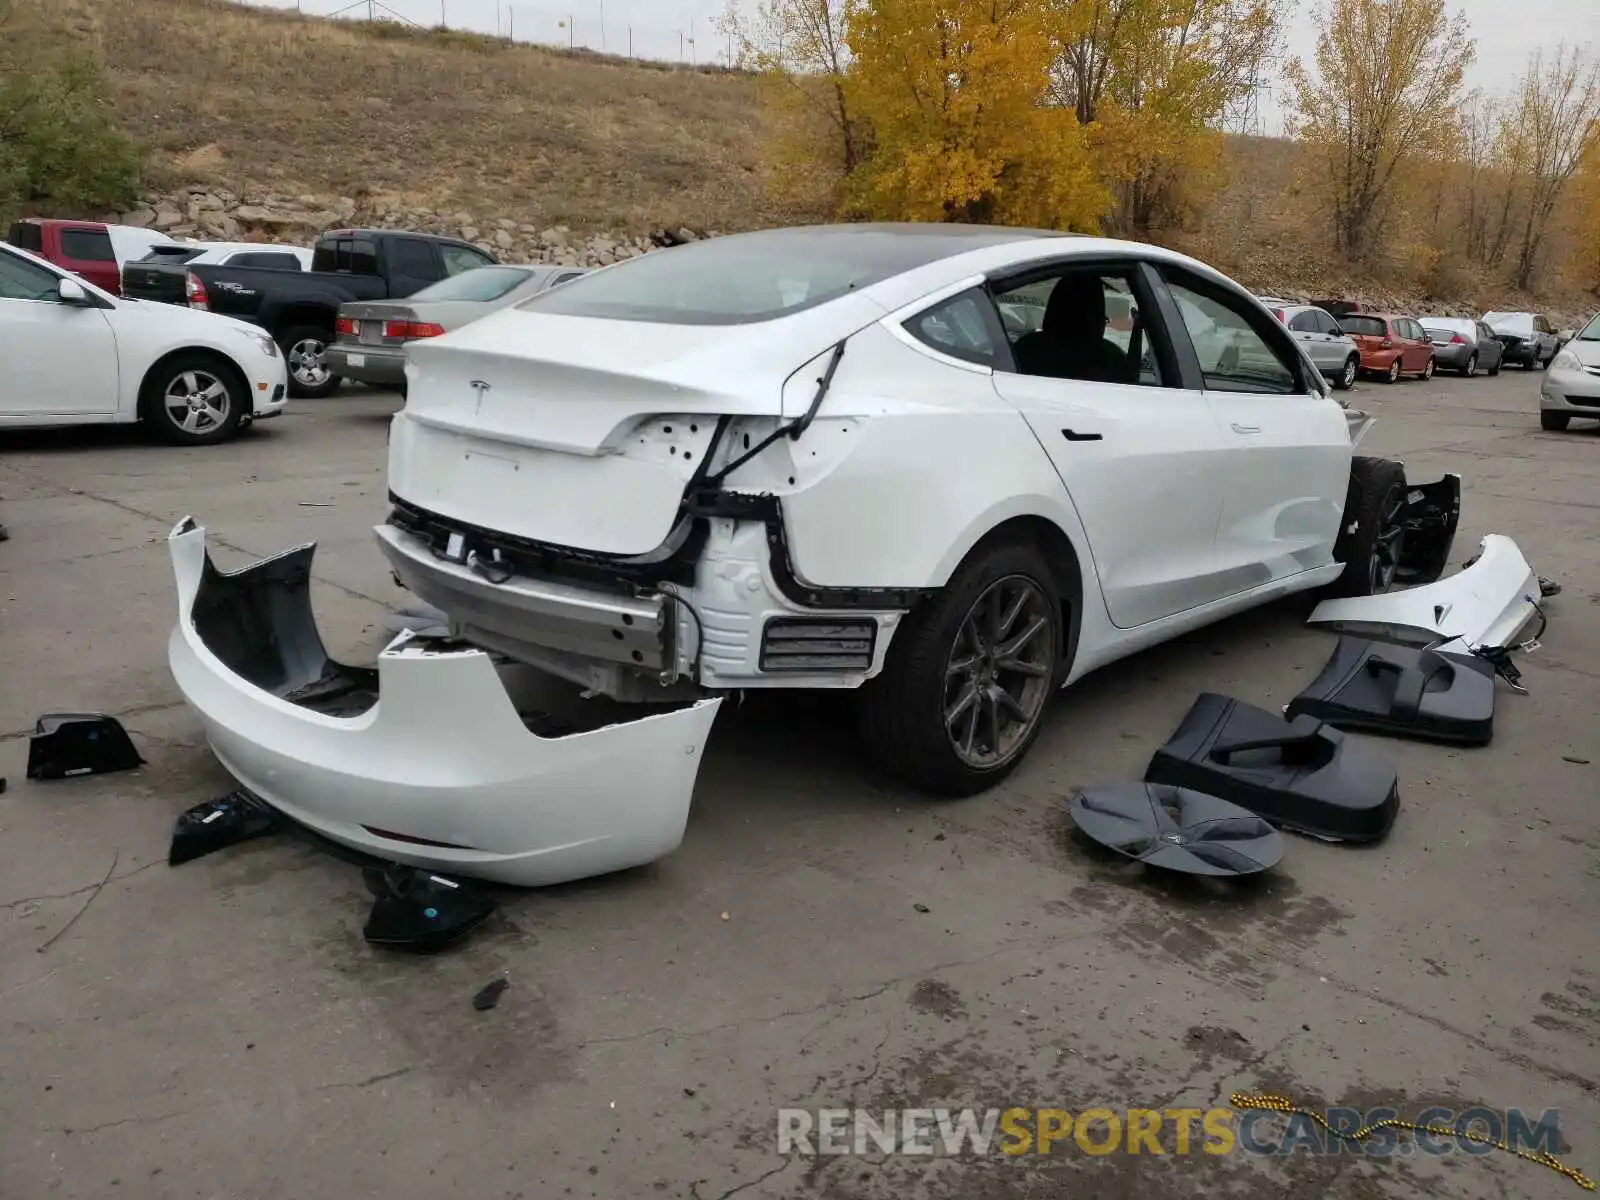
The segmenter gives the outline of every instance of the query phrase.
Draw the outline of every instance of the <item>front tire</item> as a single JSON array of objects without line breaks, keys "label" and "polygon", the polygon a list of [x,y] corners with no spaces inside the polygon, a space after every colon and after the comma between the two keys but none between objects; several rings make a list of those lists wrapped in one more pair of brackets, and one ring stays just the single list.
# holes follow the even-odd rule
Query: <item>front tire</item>
[{"label": "front tire", "polygon": [[1544,431],[1563,432],[1569,428],[1570,415],[1546,410],[1541,410],[1540,416],[1541,422],[1541,427]]},{"label": "front tire", "polygon": [[1059,677],[1065,632],[1058,587],[1046,559],[1034,545],[1017,541],[1002,541],[983,546],[971,554],[937,596],[910,614],[891,642],[882,673],[864,685],[857,697],[860,728],[869,750],[891,771],[923,791],[946,796],[968,796],[990,788],[1012,772],[1035,740]]},{"label": "front tire", "polygon": [[291,327],[280,336],[279,343],[288,367],[290,396],[304,398],[322,398],[337,390],[342,378],[332,373],[326,362],[326,351],[333,338],[327,330],[314,326]]},{"label": "front tire", "polygon": [[1348,598],[1382,594],[1392,588],[1403,550],[1406,489],[1403,467],[1391,460],[1357,456],[1352,461],[1341,530],[1334,549],[1334,559],[1346,565],[1340,576],[1325,590],[1328,597]]},{"label": "front tire", "polygon": [[245,420],[245,409],[252,401],[245,381],[230,362],[213,353],[191,352],[175,355],[151,370],[141,388],[140,411],[141,421],[153,437],[173,445],[208,445],[234,438]]},{"label": "front tire", "polygon": [[1359,356],[1352,355],[1345,363],[1339,374],[1334,381],[1334,385],[1337,390],[1348,390],[1352,388],[1356,381],[1359,370]]},{"label": "front tire", "polygon": [[1424,381],[1431,380],[1435,372],[1436,364],[1434,358],[1430,356],[1420,377]]}]

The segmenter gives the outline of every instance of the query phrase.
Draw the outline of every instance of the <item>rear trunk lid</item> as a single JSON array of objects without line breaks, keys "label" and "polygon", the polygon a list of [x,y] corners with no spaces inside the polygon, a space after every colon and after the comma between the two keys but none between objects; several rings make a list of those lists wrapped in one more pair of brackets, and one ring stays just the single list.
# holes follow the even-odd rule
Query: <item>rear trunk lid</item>
[{"label": "rear trunk lid", "polygon": [[857,295],[780,319],[745,325],[673,325],[506,310],[407,348],[412,373],[406,407],[396,419],[390,445],[389,486],[395,496],[446,519],[543,543],[615,555],[643,554],[661,545],[677,520],[681,494],[710,451],[718,416],[780,417],[805,411],[831,346],[884,314],[882,308]]},{"label": "rear trunk lid", "polygon": [[399,346],[408,339],[402,336],[390,336],[386,328],[410,323],[416,316],[411,307],[400,301],[368,301],[344,304],[340,307],[336,324],[336,343],[347,346]]}]

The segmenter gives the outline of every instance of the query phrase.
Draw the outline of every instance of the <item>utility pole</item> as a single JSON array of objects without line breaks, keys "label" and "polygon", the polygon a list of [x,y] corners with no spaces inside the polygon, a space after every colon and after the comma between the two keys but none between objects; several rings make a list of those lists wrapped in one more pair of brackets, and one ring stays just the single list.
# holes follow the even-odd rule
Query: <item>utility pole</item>
[{"label": "utility pole", "polygon": [[600,39],[602,44],[602,54],[606,51],[607,47],[605,25],[604,0],[599,0]]},{"label": "utility pole", "polygon": [[631,61],[634,55],[633,42],[633,28],[631,24],[627,25],[628,42],[628,56]]}]

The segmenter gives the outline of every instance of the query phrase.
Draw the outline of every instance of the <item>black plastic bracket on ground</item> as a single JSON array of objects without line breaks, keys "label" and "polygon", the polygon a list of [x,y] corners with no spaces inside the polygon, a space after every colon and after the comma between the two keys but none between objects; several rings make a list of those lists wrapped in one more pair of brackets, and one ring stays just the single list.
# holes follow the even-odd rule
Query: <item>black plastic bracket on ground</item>
[{"label": "black plastic bracket on ground", "polygon": [[46,780],[135,769],[145,763],[118,719],[103,714],[81,713],[54,713],[39,717],[30,740],[26,774],[29,779]]},{"label": "black plastic bracket on ground", "polygon": [[452,879],[418,868],[395,864],[385,867],[369,867],[363,870],[363,879],[375,900],[363,933],[369,943],[390,948],[422,952],[436,951],[451,945],[483,923],[496,907],[490,895],[469,883]]},{"label": "black plastic bracket on ground", "polygon": [[1292,721],[1226,696],[1208,693],[1200,695],[1170,740],[1152,756],[1144,781],[1189,789],[1232,802],[1279,826],[1328,840],[1360,842],[1381,840],[1390,830],[1399,808],[1398,780],[1394,768],[1367,747],[1347,740],[1342,732],[1308,716]]},{"label": "black plastic bracket on ground", "polygon": [[194,806],[180,815],[175,824],[169,851],[169,866],[175,866],[204,856],[236,844],[275,832],[282,825],[276,811],[246,791],[236,790],[216,799]]},{"label": "black plastic bracket on ground", "polygon": [[1448,653],[1436,648],[1407,647],[1343,636],[1319,676],[1288,704],[1285,715],[1293,719],[1317,719],[1342,729],[1462,745],[1485,745],[1492,739],[1495,697],[1495,665],[1488,657],[1470,652]]}]

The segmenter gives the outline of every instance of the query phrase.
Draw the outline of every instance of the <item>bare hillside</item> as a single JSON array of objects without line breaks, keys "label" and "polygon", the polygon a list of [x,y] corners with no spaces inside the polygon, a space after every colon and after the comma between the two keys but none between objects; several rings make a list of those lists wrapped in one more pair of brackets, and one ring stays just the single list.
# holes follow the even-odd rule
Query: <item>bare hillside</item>
[{"label": "bare hillside", "polygon": [[589,55],[568,55],[474,35],[407,32],[397,27],[305,18],[212,0],[27,0],[79,36],[95,40],[107,63],[124,123],[157,152],[169,184],[217,183],[235,190],[344,195],[397,194],[408,204],[444,211],[460,208],[582,228],[628,229],[686,223],[702,228],[744,228],[780,217],[760,186],[758,120],[753,79],[728,72],[659,68]]}]

